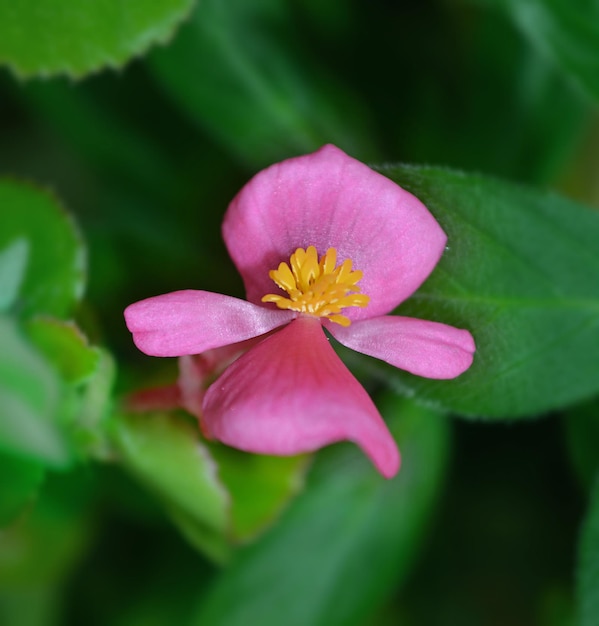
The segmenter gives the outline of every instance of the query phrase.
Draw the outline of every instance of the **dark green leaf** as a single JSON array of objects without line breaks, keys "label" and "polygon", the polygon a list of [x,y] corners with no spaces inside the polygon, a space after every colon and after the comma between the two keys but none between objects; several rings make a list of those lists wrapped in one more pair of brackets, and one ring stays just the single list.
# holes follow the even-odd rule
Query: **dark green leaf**
[{"label": "dark green leaf", "polygon": [[191,18],[168,49],[159,51],[151,57],[152,66],[162,83],[191,118],[242,160],[253,167],[263,166],[286,157],[311,151],[330,141],[363,158],[372,158],[374,154],[367,132],[367,115],[355,105],[359,99],[339,84],[337,78],[326,73],[320,59],[312,57],[309,49],[297,34],[297,25],[289,6],[276,0],[231,0],[224,6],[220,0],[203,0]]},{"label": "dark green leaf", "polygon": [[586,518],[583,525],[578,554],[578,570],[577,599],[578,617],[577,626],[596,626],[599,613],[599,481],[597,481],[592,496]]},{"label": "dark green leaf", "polygon": [[17,239],[0,251],[0,313],[5,312],[12,306],[16,299],[20,289],[25,272],[28,258],[28,245],[26,239]]},{"label": "dark green leaf", "polygon": [[425,400],[462,414],[493,417],[515,417],[538,414],[584,399],[599,391],[599,341],[599,256],[596,251],[599,238],[599,213],[558,196],[486,178],[433,168],[387,167],[381,171],[420,198],[436,217],[448,236],[448,247],[440,262],[422,288],[398,310],[400,314],[443,322],[471,330],[477,346],[474,364],[465,374],[451,381],[432,381],[388,369],[403,388]]},{"label": "dark green leaf", "polygon": [[66,317],[83,291],[85,262],[83,246],[79,234],[72,221],[51,195],[34,187],[6,179],[0,181],[0,250],[18,240],[24,241],[30,251],[24,279],[13,307],[20,313],[27,316],[43,313],[59,317]]},{"label": "dark green leaf", "polygon": [[190,11],[195,0],[148,0],[132,3],[123,3],[116,0],[82,0],[68,6],[58,0],[16,0],[0,5],[0,61],[10,67],[21,77],[67,74],[75,78],[105,67],[117,68],[132,58],[145,52],[151,45],[167,41],[172,35],[174,30]]},{"label": "dark green leaf", "polygon": [[245,626],[249,624],[299,626],[349,626],[362,623],[392,589],[397,587],[413,562],[433,504],[446,459],[447,421],[438,415],[388,394],[380,406],[398,440],[403,456],[403,466],[398,476],[389,482],[380,477],[356,448],[349,444],[337,446],[323,455],[311,475],[307,489],[297,498],[274,528],[253,545],[241,551],[208,592],[193,623],[215,626]]}]

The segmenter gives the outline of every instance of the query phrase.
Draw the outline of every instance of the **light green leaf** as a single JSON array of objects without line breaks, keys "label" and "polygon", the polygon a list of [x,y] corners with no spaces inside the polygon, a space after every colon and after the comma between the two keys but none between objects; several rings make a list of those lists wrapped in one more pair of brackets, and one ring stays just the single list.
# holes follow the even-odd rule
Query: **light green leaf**
[{"label": "light green leaf", "polygon": [[157,413],[120,414],[114,420],[114,438],[122,463],[147,486],[156,493],[172,514],[175,521],[181,524],[187,537],[216,560],[224,560],[228,554],[228,544],[222,540],[227,530],[229,496],[217,478],[217,468],[207,449],[199,440],[197,427],[189,421],[180,417]]},{"label": "light green leaf", "polygon": [[229,536],[236,541],[244,541],[250,539],[272,522],[288,502],[291,496],[295,495],[303,485],[305,472],[309,460],[309,456],[278,457],[245,453],[223,445],[215,444],[210,446],[210,450],[218,466],[219,477],[231,496],[230,525]]},{"label": "light green leaf", "polygon": [[0,450],[55,466],[63,466],[71,459],[66,441],[58,423],[58,412],[62,389],[62,385],[56,373],[44,359],[27,343],[11,320],[0,317],[0,400]]},{"label": "light green leaf", "polygon": [[24,277],[29,252],[28,247],[28,242],[24,239],[18,238],[1,251],[0,249],[0,313],[5,312],[12,306],[16,299]]},{"label": "light green leaf", "polygon": [[83,0],[66,4],[58,0],[13,0],[0,5],[0,62],[6,64],[18,75],[24,77],[63,74],[78,77],[105,67],[117,68],[134,57],[142,54],[153,44],[166,42],[194,5],[195,0],[144,0],[124,3],[117,0]]},{"label": "light green leaf", "polygon": [[0,250],[17,240],[24,241],[29,251],[28,262],[14,307],[17,313],[27,316],[41,313],[60,317],[67,317],[83,290],[85,274],[85,262],[83,244],[75,225],[53,196],[32,186],[3,178],[0,182]]},{"label": "light green leaf", "polygon": [[159,497],[170,516],[189,541],[197,548],[219,562],[227,560],[235,543],[249,539],[273,521],[290,498],[301,487],[307,457],[280,458],[247,454],[215,443],[208,444],[201,441],[197,425],[182,415],[161,413],[119,414],[114,421],[114,439],[123,464]]},{"label": "light green leaf", "polygon": [[307,488],[293,503],[274,528],[253,545],[241,551],[204,597],[193,623],[215,626],[245,626],[250,623],[265,626],[350,626],[367,623],[366,618],[405,577],[418,550],[437,492],[446,460],[448,424],[444,417],[388,394],[379,405],[399,443],[403,456],[403,465],[397,478],[387,481],[378,474],[355,446],[348,444],[338,445],[322,454],[310,478]]},{"label": "light green leaf", "polygon": [[599,481],[596,480],[588,511],[582,529],[578,553],[577,600],[578,618],[576,622],[577,626],[596,626],[599,613]]},{"label": "light green leaf", "polygon": [[[403,389],[421,399],[465,415],[510,418],[543,413],[585,399],[599,391],[599,280],[599,255],[596,250],[599,239],[599,213],[555,195],[487,178],[429,167],[386,167],[380,171],[420,198],[431,211],[448,235],[448,247],[438,265],[420,290],[397,310],[399,314],[442,322],[471,330],[477,347],[474,363],[468,371],[454,380],[436,381],[415,377],[391,368],[384,369]],[[372,359],[369,363],[374,368],[383,367]]]},{"label": "light green leaf", "polygon": [[32,342],[46,358],[50,362],[55,366],[64,381],[75,384],[79,383],[89,377],[96,371],[100,358],[99,349],[89,346],[87,339],[74,323],[45,317],[37,317],[26,322],[25,329]]},{"label": "light green leaf", "polygon": [[290,6],[277,0],[231,0],[225,5],[219,0],[203,0],[175,40],[167,49],[156,51],[149,60],[163,86],[189,116],[240,160],[253,167],[263,166],[290,156],[313,151],[329,141],[361,158],[371,158],[376,155],[370,138],[368,112],[357,106],[359,95],[350,93],[335,75],[328,74],[322,62],[297,34],[297,24]]}]

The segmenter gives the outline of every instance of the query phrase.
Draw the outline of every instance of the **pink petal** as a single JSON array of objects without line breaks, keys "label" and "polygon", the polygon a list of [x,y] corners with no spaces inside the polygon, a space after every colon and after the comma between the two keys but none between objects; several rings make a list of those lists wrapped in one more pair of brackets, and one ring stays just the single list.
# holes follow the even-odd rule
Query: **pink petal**
[{"label": "pink petal", "polygon": [[265,333],[292,320],[295,314],[287,311],[270,309],[228,296],[203,291],[183,290],[149,298],[130,305],[124,312],[127,327],[132,332],[135,344],[144,353],[154,356],[180,356],[192,354],[198,354],[207,350],[242,341]]},{"label": "pink petal", "polygon": [[331,246],[337,249],[339,262],[351,258],[354,268],[365,272],[359,286],[372,299],[365,309],[349,308],[344,311],[352,319],[363,319],[387,313],[414,292],[428,276],[441,256],[446,240],[445,235],[431,214],[419,200],[387,178],[329,144],[313,154],[287,160],[263,170],[246,184],[229,206],[223,226],[223,234],[229,251],[245,282],[248,300],[257,303],[266,293],[277,293],[277,288],[267,274],[283,261],[288,262],[291,254],[299,247],[315,246],[321,255]]},{"label": "pink petal", "polygon": [[469,368],[472,363],[475,350],[474,340],[468,331],[440,323],[412,318],[395,316],[386,316],[354,323],[345,329],[337,324],[327,324],[327,328],[340,343],[354,350],[374,357],[416,375],[436,379],[450,379],[459,375]]},{"label": "pink petal", "polygon": [[384,476],[391,478],[399,469],[399,454],[395,443],[379,413],[368,395],[343,364],[331,347],[317,319],[299,318],[262,341],[233,363],[205,394],[203,410],[203,428],[213,436],[231,446],[255,453],[279,455],[291,455],[315,450],[333,442],[351,440],[360,446]]},{"label": "pink petal", "polygon": [[178,406],[185,408],[188,412],[197,417],[201,417],[203,397],[206,390],[213,380],[225,370],[230,364],[263,338],[257,337],[248,340],[213,349],[196,355],[184,355],[179,358],[179,373],[177,384],[180,400]]}]

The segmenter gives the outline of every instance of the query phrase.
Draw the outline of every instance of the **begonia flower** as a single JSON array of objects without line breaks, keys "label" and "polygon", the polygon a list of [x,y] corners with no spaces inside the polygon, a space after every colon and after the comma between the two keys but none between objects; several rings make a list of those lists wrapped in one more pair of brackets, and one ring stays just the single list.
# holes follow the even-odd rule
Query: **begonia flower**
[{"label": "begonia flower", "polygon": [[247,300],[199,290],[176,291],[131,304],[124,313],[136,346],[147,355],[168,356],[192,355],[257,337],[265,336],[230,364],[202,396],[201,419],[204,432],[226,444],[254,453],[289,455],[312,451],[334,442],[349,440],[359,445],[383,475],[390,478],[398,471],[400,459],[397,446],[372,400],[335,353],[324,329],[343,345],[419,376],[438,379],[453,379],[471,366],[475,345],[470,332],[440,323],[388,314],[413,293],[429,275],[443,253],[447,237],[425,206],[412,194],[330,144],[311,154],[283,161],[260,172],[245,185],[228,207],[223,224],[224,241],[245,285]]}]

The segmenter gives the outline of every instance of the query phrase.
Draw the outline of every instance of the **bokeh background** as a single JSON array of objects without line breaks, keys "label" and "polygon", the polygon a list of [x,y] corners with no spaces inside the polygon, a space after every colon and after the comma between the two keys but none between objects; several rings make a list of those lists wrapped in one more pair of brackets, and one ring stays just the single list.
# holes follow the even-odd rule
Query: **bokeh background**
[{"label": "bokeh background", "polygon": [[[579,567],[599,546],[587,530],[588,552],[579,545],[597,463],[598,403],[588,391],[523,420],[469,420],[399,396],[363,363],[349,361],[381,407],[401,445],[405,463],[398,479],[385,483],[350,444],[336,445],[308,459],[264,463],[214,447],[235,506],[235,533],[227,520],[212,523],[206,508],[219,506],[186,478],[195,471],[185,456],[199,436],[194,421],[179,412],[126,416],[122,404],[137,389],[171,384],[177,377],[177,360],[151,359],[135,351],[122,317],[123,308],[138,299],[187,287],[243,296],[242,285],[220,238],[220,222],[229,201],[252,174],[271,163],[333,143],[367,164],[434,165],[558,193],[590,207],[599,207],[599,5],[592,0],[401,0],[201,0],[158,3],[172,12],[162,25],[147,24],[123,54],[105,33],[122,31],[135,17],[107,2],[72,9],[78,20],[62,22],[58,1],[41,3],[47,14],[25,1],[0,5],[0,165],[3,179],[47,189],[70,214],[85,245],[85,294],[62,317],[75,320],[93,346],[101,346],[105,372],[100,384],[76,381],[77,402],[99,414],[76,437],[74,459],[60,466],[5,447],[0,453],[0,492],[5,492],[0,547],[0,623],[6,626],[324,625],[331,626],[588,626],[599,622],[586,591],[597,581]],[[590,357],[581,366],[581,376],[599,381],[599,360]],[[594,296],[588,319],[597,320],[597,284],[582,276]],[[563,366],[572,376],[578,364],[564,358]],[[77,23],[87,34],[77,42]]]}]

